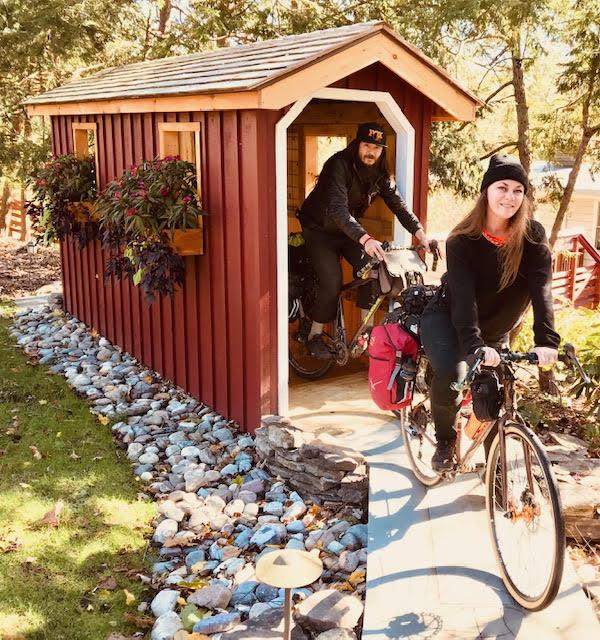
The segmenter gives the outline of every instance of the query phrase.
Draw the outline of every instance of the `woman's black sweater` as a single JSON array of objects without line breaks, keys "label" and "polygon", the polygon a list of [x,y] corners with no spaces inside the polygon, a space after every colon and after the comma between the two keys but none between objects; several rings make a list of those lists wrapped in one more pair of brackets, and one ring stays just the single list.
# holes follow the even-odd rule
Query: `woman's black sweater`
[{"label": "woman's black sweater", "polygon": [[507,335],[517,324],[531,300],[534,319],[533,329],[535,345],[557,348],[561,339],[554,329],[553,300],[551,290],[551,255],[543,226],[538,221],[530,220],[522,258],[517,277],[511,285],[499,291],[500,273],[498,254],[500,249],[482,236],[475,239],[462,235],[452,237],[446,242],[448,292],[447,296],[452,322],[458,333],[460,344],[466,354],[471,354],[479,347],[496,344],[505,340]]}]

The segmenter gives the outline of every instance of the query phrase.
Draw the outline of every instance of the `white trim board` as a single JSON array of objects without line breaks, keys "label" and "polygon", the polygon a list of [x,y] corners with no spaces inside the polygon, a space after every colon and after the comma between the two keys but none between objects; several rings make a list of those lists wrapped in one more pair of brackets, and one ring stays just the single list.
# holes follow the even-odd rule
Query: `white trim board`
[{"label": "white trim board", "polygon": [[[313,98],[375,103],[396,134],[396,157],[395,170],[398,190],[411,210],[413,199],[415,134],[414,129],[400,108],[388,92],[329,88],[325,88],[297,101],[276,125],[275,141],[276,149],[276,212],[277,228],[276,232],[277,250],[277,355],[278,391],[277,414],[287,416],[289,405],[288,321],[288,238],[287,183],[287,129]],[[393,235],[396,242],[407,245],[410,240],[410,235],[393,217]]]}]

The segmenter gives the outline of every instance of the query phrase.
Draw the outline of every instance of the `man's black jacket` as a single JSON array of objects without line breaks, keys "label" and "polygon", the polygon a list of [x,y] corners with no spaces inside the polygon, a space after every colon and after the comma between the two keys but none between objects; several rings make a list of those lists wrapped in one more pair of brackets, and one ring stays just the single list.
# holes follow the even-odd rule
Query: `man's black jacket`
[{"label": "man's black jacket", "polygon": [[347,148],[330,157],[325,163],[316,185],[302,205],[299,212],[299,218],[303,226],[333,234],[345,234],[357,242],[366,232],[359,220],[376,196],[380,195],[402,225],[413,235],[421,226],[415,215],[408,210],[405,203],[396,190],[389,177],[383,175],[372,184],[365,184],[361,179]]}]

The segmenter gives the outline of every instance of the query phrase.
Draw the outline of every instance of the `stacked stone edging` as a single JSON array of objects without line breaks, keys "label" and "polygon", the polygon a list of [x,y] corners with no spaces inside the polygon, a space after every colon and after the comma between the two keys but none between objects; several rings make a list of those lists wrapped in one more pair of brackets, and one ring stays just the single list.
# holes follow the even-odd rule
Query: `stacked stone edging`
[{"label": "stacked stone edging", "polygon": [[351,504],[366,508],[368,501],[368,478],[366,461],[361,453],[343,446],[336,440],[324,433],[318,436],[294,427],[289,419],[281,416],[267,416],[262,419],[262,427],[257,430],[255,436],[256,451],[270,473],[280,477],[297,490],[301,490],[318,504]]}]

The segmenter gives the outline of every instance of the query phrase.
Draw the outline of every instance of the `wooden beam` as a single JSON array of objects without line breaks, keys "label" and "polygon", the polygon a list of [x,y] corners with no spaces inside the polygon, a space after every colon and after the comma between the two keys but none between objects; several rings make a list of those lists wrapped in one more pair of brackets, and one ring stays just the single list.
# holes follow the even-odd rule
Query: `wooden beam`
[{"label": "wooden beam", "polygon": [[242,92],[204,94],[184,96],[170,96],[147,98],[132,98],[109,100],[96,100],[61,103],[35,104],[26,105],[29,116],[60,115],[94,115],[124,113],[168,112],[189,111],[215,111],[226,110],[255,109],[260,107],[259,93],[255,90]]},{"label": "wooden beam", "polygon": [[99,183],[99,160],[98,151],[97,128],[97,123],[93,122],[73,122],[72,127],[74,146],[74,155],[80,159],[86,158],[90,155],[89,146],[89,131],[93,132],[93,153],[95,165],[96,181],[96,187]]},{"label": "wooden beam", "polygon": [[279,78],[275,78],[271,83],[261,88],[261,108],[279,109],[301,97],[330,85],[334,82],[376,62],[380,62],[401,78],[426,96],[456,120],[472,120],[475,116],[475,110],[480,102],[467,94],[454,84],[431,64],[427,63],[386,33],[380,31],[367,39],[314,61]]}]

